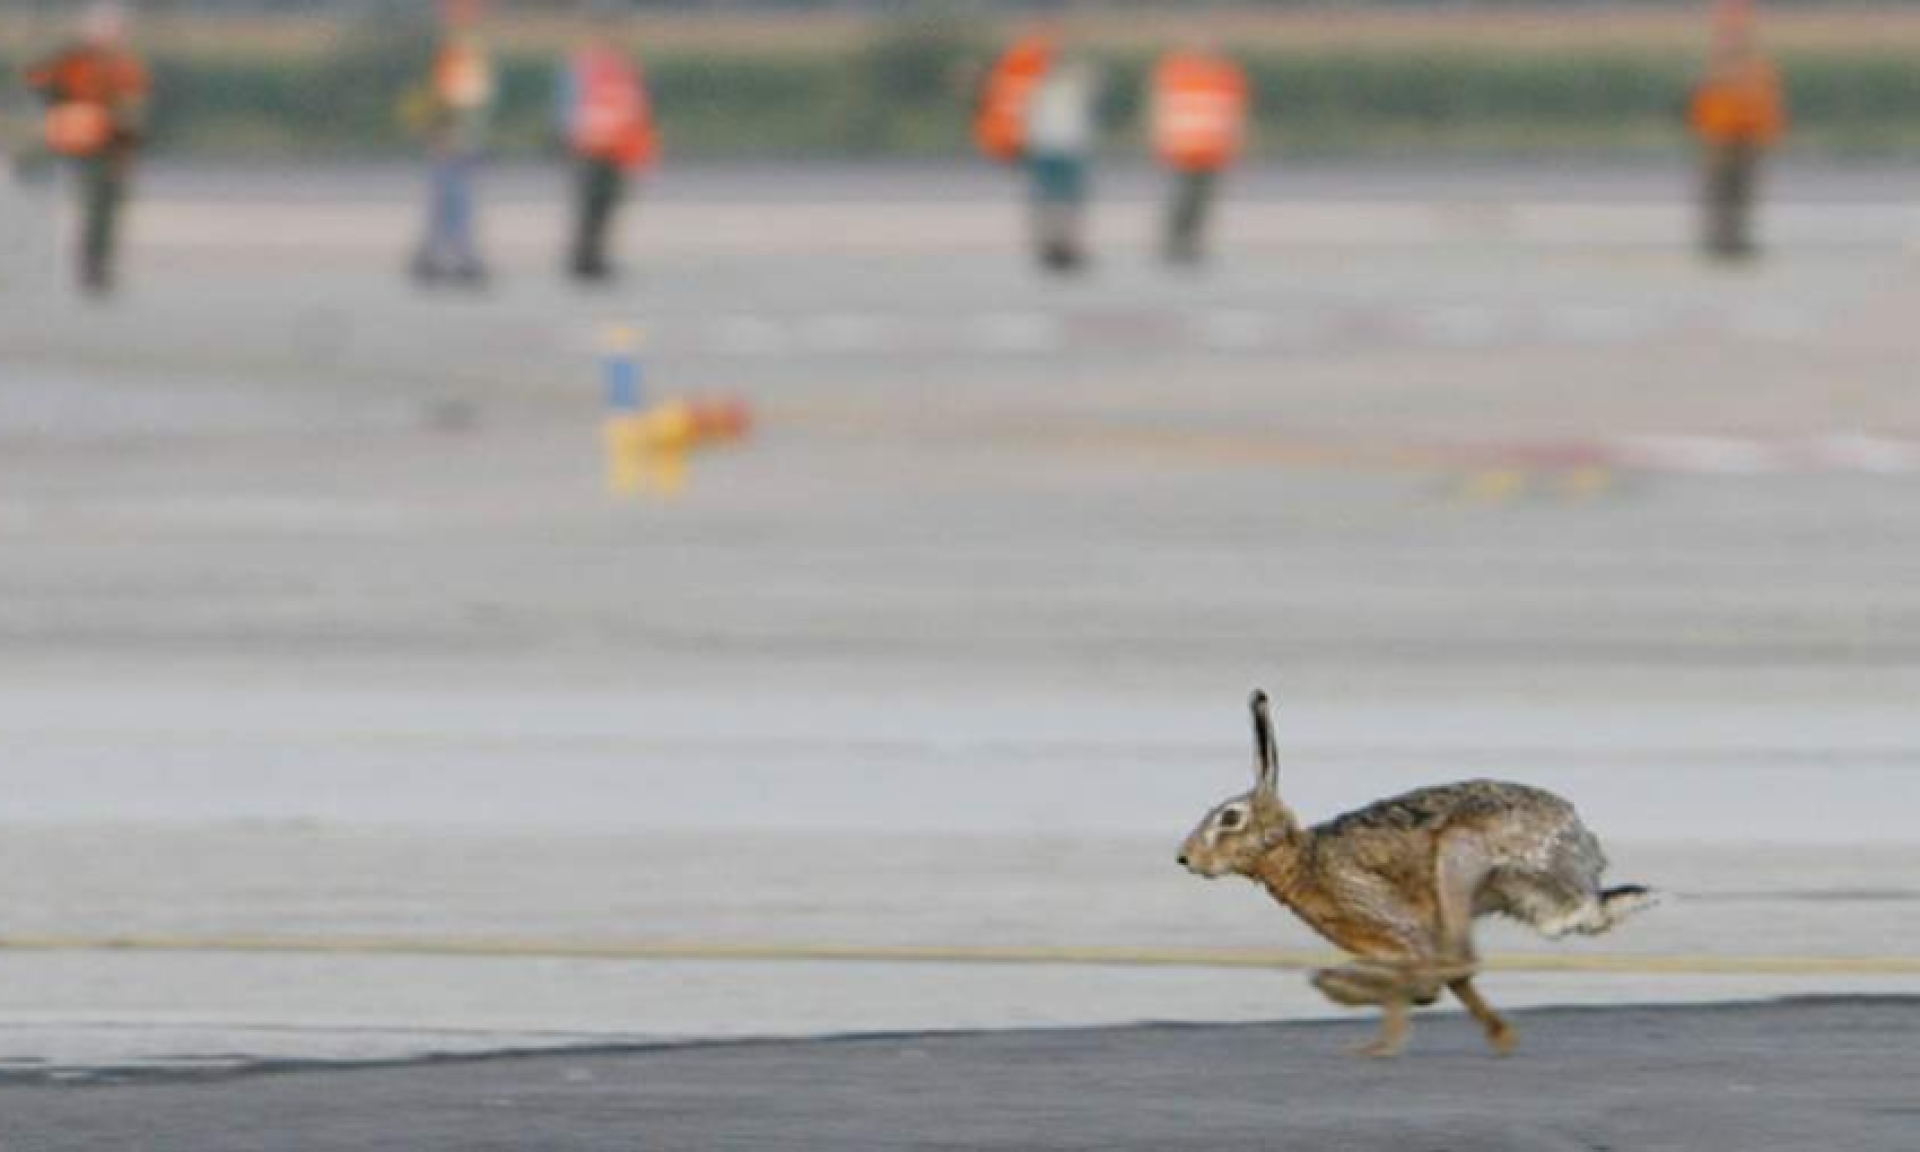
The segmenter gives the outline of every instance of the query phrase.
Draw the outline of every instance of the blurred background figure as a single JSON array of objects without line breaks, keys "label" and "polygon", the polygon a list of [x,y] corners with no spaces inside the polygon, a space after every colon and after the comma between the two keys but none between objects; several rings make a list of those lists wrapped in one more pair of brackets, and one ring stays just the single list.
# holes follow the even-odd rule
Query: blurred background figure
[{"label": "blurred background figure", "polygon": [[559,97],[562,125],[576,163],[576,223],[568,265],[570,273],[583,283],[610,280],[614,271],[608,254],[609,232],[630,175],[652,166],[659,149],[651,104],[641,69],[621,43],[622,26],[617,7],[605,5],[594,8],[587,37],[572,53],[561,73]]},{"label": "blurred background figure", "polygon": [[1079,223],[1086,194],[1086,164],[1093,137],[1094,76],[1087,64],[1063,58],[1059,23],[1039,19],[1018,36],[990,67],[978,94],[974,126],[975,145],[990,159],[1023,168],[1028,186],[1031,242],[1043,267],[1069,271],[1083,262]]},{"label": "blurred background figure", "polygon": [[28,83],[45,100],[44,138],[49,150],[69,158],[76,172],[82,222],[78,258],[79,283],[88,294],[101,295],[114,287],[119,214],[125,201],[146,117],[151,82],[144,64],[127,45],[127,15],[120,5],[101,2],[84,9],[76,43],[28,69]]},{"label": "blurred background figure", "polygon": [[1758,49],[1753,31],[1754,15],[1751,0],[1719,0],[1714,9],[1713,45],[1708,74],[1696,90],[1690,108],[1690,124],[1703,149],[1703,241],[1706,254],[1719,259],[1744,259],[1755,253],[1751,224],[1761,156],[1782,137],[1786,121],[1782,86],[1775,65]]},{"label": "blurred background figure", "polygon": [[429,198],[425,231],[411,266],[412,276],[422,284],[455,283],[476,286],[486,283],[488,273],[476,242],[474,185],[495,100],[496,80],[492,61],[478,35],[477,24],[484,11],[482,0],[442,0],[443,38],[426,83],[408,100],[408,121],[425,136],[429,154]]},{"label": "blurred background figure", "polygon": [[1237,159],[1243,147],[1249,102],[1246,76],[1238,64],[1197,41],[1163,56],[1153,72],[1150,99],[1150,129],[1155,156],[1173,173],[1173,186],[1163,240],[1163,255],[1170,263],[1194,263],[1203,256],[1203,238],[1221,173]]},{"label": "blurred background figure", "polygon": [[1035,89],[1053,65],[1058,54],[1059,27],[1051,22],[1037,22],[1015,40],[989,69],[977,95],[974,126],[975,144],[986,157],[1006,164],[1018,164],[1026,154],[1028,106]]},{"label": "blurred background figure", "polygon": [[1084,58],[1070,56],[1059,59],[1034,87],[1028,108],[1026,164],[1030,181],[1033,239],[1041,266],[1056,272],[1076,271],[1087,263],[1085,220],[1090,181],[1089,168],[1096,135],[1097,70]]}]

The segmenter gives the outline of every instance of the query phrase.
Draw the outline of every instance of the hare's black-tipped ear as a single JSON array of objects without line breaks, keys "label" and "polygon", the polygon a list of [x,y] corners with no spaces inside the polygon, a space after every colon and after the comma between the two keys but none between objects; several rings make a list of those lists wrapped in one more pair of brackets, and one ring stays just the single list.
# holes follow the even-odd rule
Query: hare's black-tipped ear
[{"label": "hare's black-tipped ear", "polygon": [[1277,787],[1277,754],[1268,698],[1264,690],[1256,689],[1251,694],[1249,705],[1252,716],[1256,757],[1255,763],[1256,789],[1273,795]]}]

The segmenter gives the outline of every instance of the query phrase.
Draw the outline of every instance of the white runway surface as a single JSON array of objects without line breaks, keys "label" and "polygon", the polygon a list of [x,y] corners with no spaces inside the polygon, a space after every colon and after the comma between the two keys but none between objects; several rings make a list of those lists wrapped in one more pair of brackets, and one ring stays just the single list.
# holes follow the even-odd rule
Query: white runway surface
[{"label": "white runway surface", "polygon": [[[1016,211],[977,175],[759,171],[691,173],[637,210],[631,280],[610,296],[579,295],[548,279],[538,178],[502,177],[498,289],[482,297],[421,298],[396,277],[415,210],[412,173],[157,175],[134,223],[130,292],[99,311],[13,283],[0,298],[0,1053],[20,1067],[297,1056],[347,1059],[607,1039],[1319,1014],[1301,973],[1315,942],[1247,885],[1202,884],[1173,867],[1172,844],[1246,769],[1243,693],[1259,681],[1280,699],[1285,789],[1312,817],[1441,778],[1502,775],[1566,792],[1613,848],[1617,873],[1678,897],[1612,937],[1565,947],[1494,932],[1496,1004],[1665,1001],[1832,991],[1919,991],[1920,410],[1908,320],[1920,298],[1897,174],[1789,173],[1765,264],[1735,272],[1698,268],[1684,249],[1683,179],[1337,172],[1253,178],[1224,220],[1238,244],[1202,276],[1166,276],[1147,257],[1151,185],[1120,176],[1097,272],[1075,285],[1037,281],[1018,259]],[[747,395],[759,420],[749,446],[700,457],[678,502],[618,502],[601,491],[594,339],[609,319],[646,325],[651,387]]]}]

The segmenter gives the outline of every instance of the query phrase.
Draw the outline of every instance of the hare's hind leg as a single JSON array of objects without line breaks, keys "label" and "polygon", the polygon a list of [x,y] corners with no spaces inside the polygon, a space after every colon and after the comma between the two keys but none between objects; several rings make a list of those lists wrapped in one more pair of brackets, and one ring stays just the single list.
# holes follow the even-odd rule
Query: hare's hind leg
[{"label": "hare's hind leg", "polygon": [[1478,969],[1477,952],[1471,936],[1475,902],[1491,871],[1491,862],[1476,836],[1448,835],[1439,846],[1436,873],[1437,888],[1438,942],[1447,986],[1485,1031],[1488,1041],[1499,1055],[1511,1053],[1517,1038],[1511,1026],[1483,998],[1471,982]]},{"label": "hare's hind leg", "polygon": [[1381,1029],[1375,1040],[1359,1049],[1360,1054],[1372,1057],[1394,1057],[1403,1050],[1410,1028],[1410,1014],[1413,1003],[1430,1003],[1439,993],[1439,986],[1427,977],[1423,968],[1363,959],[1352,965],[1316,971],[1311,979],[1315,987],[1334,1002],[1349,1006],[1377,1005],[1383,1010]]},{"label": "hare's hind leg", "polygon": [[1405,995],[1403,974],[1393,966],[1362,960],[1356,963],[1336,968],[1315,970],[1311,978],[1313,985],[1335,1003],[1353,1007],[1376,1005]]},{"label": "hare's hind leg", "polygon": [[1476,904],[1492,870],[1492,862],[1480,836],[1472,832],[1451,832],[1443,836],[1436,847],[1435,874],[1436,948],[1439,966],[1455,970],[1454,975],[1471,976],[1479,965],[1472,935],[1472,930]]},{"label": "hare's hind leg", "polygon": [[1509,1023],[1493,1009],[1473,985],[1471,975],[1448,982],[1448,988],[1482,1027],[1490,1044],[1498,1055],[1509,1055],[1517,1044],[1517,1034]]}]

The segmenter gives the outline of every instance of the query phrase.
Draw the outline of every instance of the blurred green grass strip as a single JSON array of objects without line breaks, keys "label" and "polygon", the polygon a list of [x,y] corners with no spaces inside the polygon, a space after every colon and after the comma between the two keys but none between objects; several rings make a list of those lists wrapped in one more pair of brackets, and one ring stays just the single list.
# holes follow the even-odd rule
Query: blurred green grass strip
[{"label": "blurred green grass strip", "polygon": [[[1437,50],[1335,47],[1260,50],[1245,57],[1258,95],[1257,152],[1325,156],[1433,152],[1516,154],[1647,152],[1684,147],[1681,111],[1699,63],[1692,50],[1605,44],[1591,50],[1468,48],[1453,44]],[[646,59],[671,157],[956,156],[968,153],[968,65],[986,57],[976,36],[944,25],[917,23],[855,45],[782,53],[661,51]],[[394,111],[403,93],[427,67],[423,38],[362,35],[346,38],[328,53],[255,61],[203,53],[158,56],[155,146],[169,153],[242,158],[393,156],[414,150]],[[1920,146],[1920,66],[1904,51],[1849,48],[1783,52],[1799,151],[1882,156]],[[552,149],[553,59],[521,49],[501,56],[502,99],[494,139],[500,154],[526,156]],[[1109,49],[1103,113],[1116,151],[1139,151],[1146,54]]]}]

